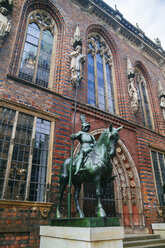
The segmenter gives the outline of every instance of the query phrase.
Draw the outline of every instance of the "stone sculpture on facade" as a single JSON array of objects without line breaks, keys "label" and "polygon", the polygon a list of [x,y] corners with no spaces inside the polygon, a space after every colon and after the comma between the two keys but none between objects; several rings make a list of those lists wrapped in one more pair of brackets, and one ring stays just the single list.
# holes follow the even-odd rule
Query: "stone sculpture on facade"
[{"label": "stone sculpture on facade", "polygon": [[77,26],[74,35],[73,40],[73,44],[74,52],[73,50],[70,54],[71,62],[70,66],[71,76],[71,83],[73,87],[75,87],[77,86],[77,82],[81,80],[82,78],[82,65],[84,61],[85,63],[85,55],[82,54],[82,44],[80,30],[78,24]]},{"label": "stone sculpture on facade", "polygon": [[[105,129],[101,135],[96,143],[92,135],[85,132],[85,136],[83,136],[83,139],[79,139],[81,147],[87,143],[87,151],[89,148],[90,144],[92,145],[91,149],[85,155],[83,159],[83,164],[81,165],[83,169],[77,173],[74,172],[77,170],[77,164],[81,158],[79,156],[82,149],[81,148],[78,154],[74,157],[73,162],[73,166],[71,170],[72,174],[72,184],[74,185],[75,189],[74,197],[76,205],[77,210],[80,218],[84,218],[84,214],[80,207],[79,202],[79,195],[81,188],[81,184],[89,182],[90,183],[95,183],[96,188],[97,206],[97,217],[105,217],[106,215],[101,202],[102,195],[108,183],[114,179],[114,176],[112,176],[113,166],[110,160],[115,157],[116,153],[116,149],[117,143],[119,139],[119,131],[123,127],[115,128],[110,123],[109,128]],[[69,181],[70,165],[72,158],[66,159],[61,167],[59,177],[60,189],[57,208],[56,211],[56,217],[59,218],[61,217],[60,209],[61,203],[63,196],[64,191]],[[88,127],[89,127],[89,123],[84,122],[82,125]],[[95,144],[93,147],[93,142]]]},{"label": "stone sculpture on facade", "polygon": [[163,111],[163,116],[165,121],[165,92],[162,87],[160,80],[159,83],[158,88],[160,100],[160,107],[161,107]]},{"label": "stone sculpture on facade", "polygon": [[135,85],[135,75],[134,68],[133,68],[130,60],[127,56],[127,76],[129,80],[128,89],[129,96],[131,105],[132,113],[136,115],[138,113],[139,109],[139,104],[138,93],[137,89]]},{"label": "stone sculpture on facade", "polygon": [[162,52],[163,50],[160,39],[158,38],[153,39],[155,40],[156,46],[159,51]]},{"label": "stone sculpture on facade", "polygon": [[6,17],[8,14],[12,9],[13,5],[13,1],[11,0],[0,0],[0,48],[5,38],[9,33],[11,28],[11,21]]}]

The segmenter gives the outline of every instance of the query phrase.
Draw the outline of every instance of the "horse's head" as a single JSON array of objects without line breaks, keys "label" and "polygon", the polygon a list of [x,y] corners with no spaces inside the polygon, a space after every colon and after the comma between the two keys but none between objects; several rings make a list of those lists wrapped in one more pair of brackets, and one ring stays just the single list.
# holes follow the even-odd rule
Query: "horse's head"
[{"label": "horse's head", "polygon": [[118,128],[116,128],[112,127],[112,123],[111,125],[110,123],[109,128],[105,129],[103,133],[100,136],[97,142],[96,146],[97,154],[100,153],[104,156],[104,155],[107,151],[110,159],[111,158],[115,157],[116,153],[116,149],[117,143],[119,139],[119,132],[122,128],[122,126]]},{"label": "horse's head", "polygon": [[115,157],[116,153],[116,149],[117,143],[119,139],[119,132],[122,128],[122,126],[118,128],[116,128],[112,127],[112,124],[110,124],[108,130],[107,128],[107,133],[109,141],[109,145],[108,143],[109,149],[109,155],[111,159]]}]

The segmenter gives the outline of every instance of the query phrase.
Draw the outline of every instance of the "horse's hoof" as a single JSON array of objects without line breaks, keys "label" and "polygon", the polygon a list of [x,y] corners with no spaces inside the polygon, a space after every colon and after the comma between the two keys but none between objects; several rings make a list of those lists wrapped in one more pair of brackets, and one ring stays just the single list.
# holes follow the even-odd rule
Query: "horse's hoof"
[{"label": "horse's hoof", "polygon": [[106,213],[105,213],[104,209],[99,209],[97,212],[97,216],[100,217],[106,217]]},{"label": "horse's hoof", "polygon": [[61,214],[59,210],[57,210],[56,213],[56,218],[61,218]]},{"label": "horse's hoof", "polygon": [[79,218],[84,218],[85,216],[83,212],[79,213]]}]

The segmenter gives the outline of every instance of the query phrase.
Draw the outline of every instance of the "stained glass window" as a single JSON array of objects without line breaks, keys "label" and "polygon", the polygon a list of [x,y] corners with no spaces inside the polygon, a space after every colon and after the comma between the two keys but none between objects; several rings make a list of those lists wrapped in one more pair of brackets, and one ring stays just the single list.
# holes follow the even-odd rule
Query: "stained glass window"
[{"label": "stained glass window", "polygon": [[88,56],[88,103],[94,106],[95,106],[96,102],[95,93],[95,85],[94,70],[94,59],[91,53],[89,53]]},{"label": "stained glass window", "polygon": [[137,88],[140,102],[140,106],[142,117],[143,125],[149,127],[147,128],[153,129],[153,126],[151,116],[151,110],[150,108],[148,95],[147,91],[146,82],[144,77],[141,72],[138,68],[135,68],[135,76],[137,84]]},{"label": "stained glass window", "polygon": [[51,122],[40,118],[34,117],[31,115],[16,111],[5,108],[0,108],[0,169],[0,199],[17,200],[22,200],[37,201],[42,202],[46,201],[47,173],[48,158],[49,152],[50,134]]},{"label": "stained glass window", "polygon": [[54,31],[55,25],[53,19],[49,15],[49,14],[41,10],[39,11],[32,12],[29,18],[29,22],[26,35],[26,39],[24,44],[24,48],[21,61],[19,72],[19,77],[23,79],[46,88],[48,87],[49,80],[51,67],[52,53],[53,49],[54,35]]},{"label": "stained glass window", "polygon": [[113,86],[112,73],[112,56],[109,48],[107,44],[103,38],[100,35],[96,34],[91,34],[88,38],[88,103],[95,106],[99,107],[100,109],[105,110],[109,112],[114,113],[115,109],[114,98]]},{"label": "stained glass window", "polygon": [[163,186],[165,183],[165,155],[162,153],[154,151],[151,151],[153,167],[154,167],[154,173],[156,182],[156,186],[159,199],[160,206],[163,206],[165,202],[164,203],[163,192]]}]

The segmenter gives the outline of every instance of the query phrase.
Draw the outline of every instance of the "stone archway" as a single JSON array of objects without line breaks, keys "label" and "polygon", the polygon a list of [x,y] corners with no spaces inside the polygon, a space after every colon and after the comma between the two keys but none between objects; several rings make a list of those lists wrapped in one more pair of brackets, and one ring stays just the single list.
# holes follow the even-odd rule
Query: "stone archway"
[{"label": "stone archway", "polygon": [[117,176],[115,182],[115,195],[116,207],[116,211],[120,217],[121,225],[124,225],[127,231],[137,231],[144,230],[145,224],[144,220],[143,205],[142,196],[141,192],[140,181],[137,169],[133,160],[129,152],[126,147],[120,139],[116,150],[116,157],[113,159],[114,173]]}]

